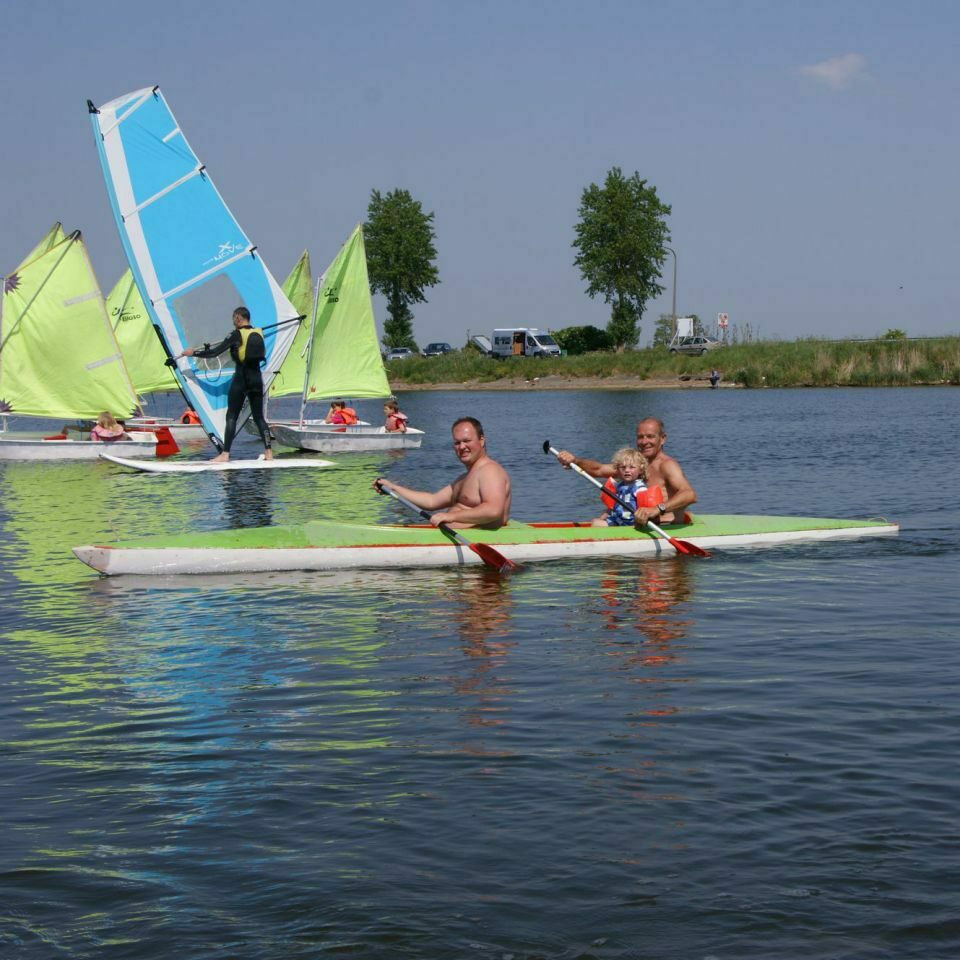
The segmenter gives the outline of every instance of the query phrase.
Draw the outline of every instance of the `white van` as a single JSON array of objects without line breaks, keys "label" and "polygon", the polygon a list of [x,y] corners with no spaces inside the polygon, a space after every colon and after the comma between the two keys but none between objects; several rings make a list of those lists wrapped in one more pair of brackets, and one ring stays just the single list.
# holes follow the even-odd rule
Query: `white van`
[{"label": "white van", "polygon": [[554,339],[547,333],[534,328],[503,328],[493,330],[491,355],[497,357],[522,356],[548,357],[561,355],[560,348]]}]

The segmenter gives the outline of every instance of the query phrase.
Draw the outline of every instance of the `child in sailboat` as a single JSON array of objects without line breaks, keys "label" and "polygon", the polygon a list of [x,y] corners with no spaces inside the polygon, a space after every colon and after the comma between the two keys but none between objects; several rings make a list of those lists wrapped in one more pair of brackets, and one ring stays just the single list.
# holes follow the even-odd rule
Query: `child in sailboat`
[{"label": "child in sailboat", "polygon": [[340,399],[331,402],[329,411],[325,419],[326,423],[350,425],[357,423],[359,418],[355,410],[347,405],[344,400]]},{"label": "child in sailboat", "polygon": [[387,432],[396,432],[407,433],[408,416],[400,411],[398,402],[392,399],[385,402],[383,407],[385,416],[384,430]]},{"label": "child in sailboat", "polygon": [[96,422],[90,431],[90,439],[94,441],[100,441],[107,442],[119,440],[125,438],[125,432],[123,426],[119,424],[109,411],[103,411],[98,417]]}]

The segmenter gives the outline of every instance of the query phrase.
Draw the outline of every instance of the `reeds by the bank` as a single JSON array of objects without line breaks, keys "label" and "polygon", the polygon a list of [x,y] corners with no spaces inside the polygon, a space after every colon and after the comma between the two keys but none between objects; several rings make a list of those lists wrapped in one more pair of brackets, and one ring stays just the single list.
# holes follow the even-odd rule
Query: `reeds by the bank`
[{"label": "reeds by the bank", "polygon": [[833,341],[811,339],[786,342],[765,341],[718,348],[697,357],[675,355],[660,347],[621,353],[597,353],[549,359],[523,358],[492,359],[471,351],[460,351],[440,357],[406,359],[388,364],[388,374],[392,381],[412,384],[490,382],[502,379],[530,379],[554,373],[568,378],[636,377],[642,379],[706,377],[712,368],[719,369],[725,383],[733,382],[746,387],[898,386],[924,384],[960,384],[960,336],[919,340]]}]

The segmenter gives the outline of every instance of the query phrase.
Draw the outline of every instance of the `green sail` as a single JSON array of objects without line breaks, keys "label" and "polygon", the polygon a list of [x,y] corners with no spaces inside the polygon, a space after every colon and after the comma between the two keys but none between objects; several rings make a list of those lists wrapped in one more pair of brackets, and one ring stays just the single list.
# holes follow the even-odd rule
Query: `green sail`
[{"label": "green sail", "polygon": [[282,286],[282,290],[299,314],[306,318],[300,325],[291,347],[269,389],[269,396],[274,397],[302,394],[306,373],[306,358],[308,353],[311,325],[310,319],[313,313],[313,286],[308,252],[305,250]]},{"label": "green sail", "polygon": [[177,382],[170,369],[165,364],[167,355],[152,325],[149,315],[133,277],[132,272],[129,268],[114,287],[106,299],[106,309],[122,354],[136,392],[141,395],[164,391],[175,391],[179,389]]},{"label": "green sail", "polygon": [[104,302],[79,231],[62,240],[5,279],[0,344],[0,398],[14,414],[64,419],[93,418],[106,409],[118,417],[132,415],[138,404],[106,312]]},{"label": "green sail", "polygon": [[362,228],[359,224],[326,272],[319,290],[312,327],[313,338],[306,389],[306,399],[341,397],[356,399],[386,397],[391,393],[377,339],[368,275]]},{"label": "green sail", "polygon": [[65,238],[61,223],[54,224],[43,238],[27,256],[23,259],[16,269],[18,271],[22,270],[25,266],[40,256],[46,253],[55,246],[63,241]]}]

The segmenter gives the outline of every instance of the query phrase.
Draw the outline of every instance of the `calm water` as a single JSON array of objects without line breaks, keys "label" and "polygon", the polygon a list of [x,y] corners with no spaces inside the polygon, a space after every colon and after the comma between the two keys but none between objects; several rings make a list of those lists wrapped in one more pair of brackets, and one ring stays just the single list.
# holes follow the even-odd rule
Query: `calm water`
[{"label": "calm water", "polygon": [[[957,645],[958,543],[956,389],[411,394],[402,398],[413,423],[431,431],[423,450],[400,456],[344,456],[336,472],[160,477],[128,474],[107,465],[1,464],[0,786],[0,957],[7,958],[539,958],[925,958],[960,957]],[[397,520],[401,508],[368,488],[381,472],[408,484],[439,487],[455,472],[447,426],[460,413],[477,414],[487,426],[491,451],[512,470],[518,519],[588,518],[599,511],[594,489],[541,453],[542,441],[602,458],[631,439],[638,414],[660,415],[706,511],[891,517],[904,524],[899,538],[721,553],[712,558],[544,564],[504,579],[482,570],[102,580],[71,558],[71,545],[163,531],[297,522],[316,516]]]}]

